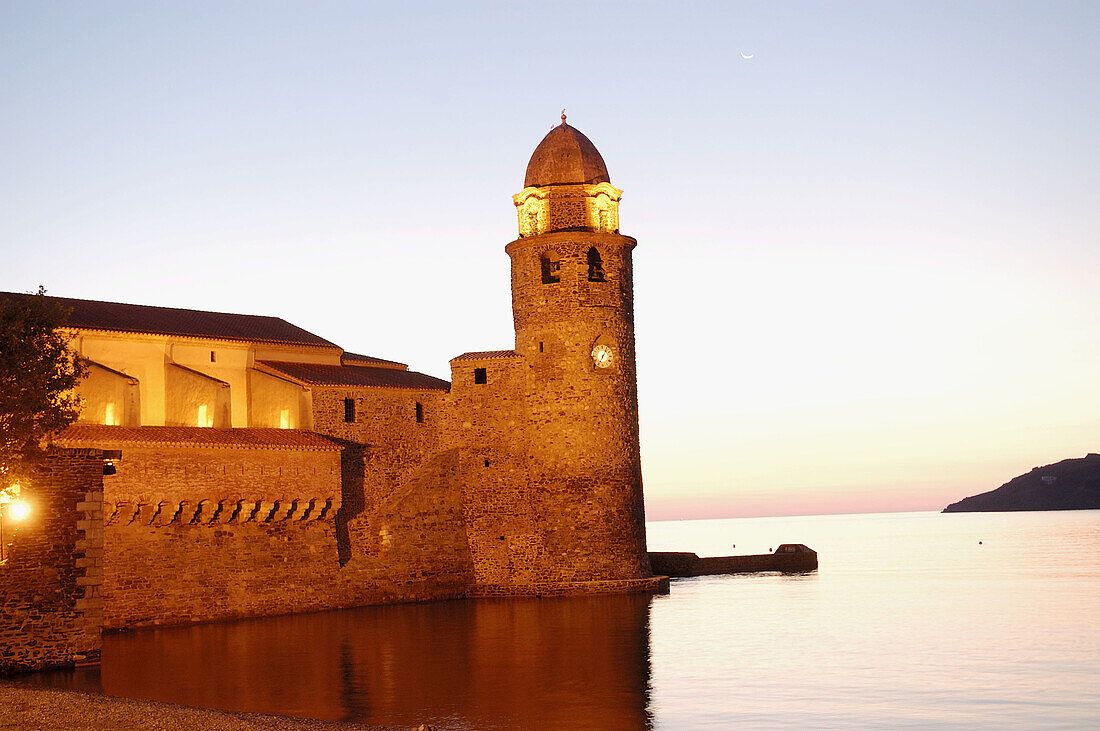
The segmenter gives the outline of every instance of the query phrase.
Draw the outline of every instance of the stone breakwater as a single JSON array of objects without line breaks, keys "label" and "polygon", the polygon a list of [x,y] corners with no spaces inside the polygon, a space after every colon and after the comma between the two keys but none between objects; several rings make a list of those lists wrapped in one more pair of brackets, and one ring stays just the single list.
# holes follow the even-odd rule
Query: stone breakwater
[{"label": "stone breakwater", "polygon": [[0,683],[0,729],[44,729],[59,730],[112,729],[118,731],[133,729],[174,731],[183,728],[204,729],[212,731],[250,729],[320,730],[337,729],[374,729],[393,728],[259,714],[213,710],[156,702],[95,695],[70,691],[38,689],[9,683]]}]

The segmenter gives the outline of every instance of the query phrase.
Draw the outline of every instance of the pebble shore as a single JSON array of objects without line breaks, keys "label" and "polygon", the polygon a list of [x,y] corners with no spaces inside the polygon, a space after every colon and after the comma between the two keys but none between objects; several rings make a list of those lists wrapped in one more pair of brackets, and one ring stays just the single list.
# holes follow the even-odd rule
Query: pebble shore
[{"label": "pebble shore", "polygon": [[341,731],[360,729],[379,730],[387,727],[294,718],[254,713],[229,712],[164,703],[91,694],[73,691],[33,688],[0,681],[0,729],[16,729],[113,730],[146,729],[172,731],[183,729],[237,730],[244,729],[312,730]]}]

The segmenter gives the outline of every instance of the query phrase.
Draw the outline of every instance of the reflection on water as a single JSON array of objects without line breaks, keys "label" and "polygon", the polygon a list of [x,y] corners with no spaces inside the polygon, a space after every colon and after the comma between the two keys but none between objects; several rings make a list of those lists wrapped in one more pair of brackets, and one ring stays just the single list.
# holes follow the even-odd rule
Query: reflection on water
[{"label": "reflection on water", "polygon": [[484,600],[369,608],[181,628],[154,629],[105,637],[102,667],[49,675],[49,684],[103,691],[108,694],[218,708],[402,726],[427,722],[450,728],[641,728],[648,725],[648,595],[540,600]]},{"label": "reflection on water", "polygon": [[803,542],[819,551],[820,571],[798,576],[763,574],[674,580],[669,596],[467,601],[371,608],[175,629],[145,630],[105,638],[102,669],[34,676],[30,681],[203,706],[400,726],[429,722],[440,728],[659,728],[963,726],[973,727],[1038,726],[1094,727],[1100,715],[1100,634],[1094,625],[1100,601],[1100,510],[1050,513],[834,516],[657,523],[648,526],[653,550],[691,550],[704,554],[765,552],[781,542]]}]

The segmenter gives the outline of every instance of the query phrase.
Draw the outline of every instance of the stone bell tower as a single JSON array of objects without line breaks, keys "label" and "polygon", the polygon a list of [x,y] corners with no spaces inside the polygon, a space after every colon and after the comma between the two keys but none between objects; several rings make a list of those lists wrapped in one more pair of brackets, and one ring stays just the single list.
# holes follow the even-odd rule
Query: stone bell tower
[{"label": "stone bell tower", "polygon": [[651,575],[646,549],[641,476],[633,307],[632,253],[637,241],[619,233],[619,203],[622,191],[612,186],[603,158],[589,139],[567,122],[563,112],[562,121],[537,146],[528,164],[523,190],[514,196],[519,222],[519,237],[505,247],[511,261],[511,287],[517,354],[524,359],[530,494],[540,525],[549,581],[599,581],[639,579]]}]

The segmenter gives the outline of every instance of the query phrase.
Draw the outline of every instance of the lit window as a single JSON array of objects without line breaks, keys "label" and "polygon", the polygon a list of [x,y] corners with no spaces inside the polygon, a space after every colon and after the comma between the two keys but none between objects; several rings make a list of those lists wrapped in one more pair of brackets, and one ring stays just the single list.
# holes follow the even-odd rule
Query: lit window
[{"label": "lit window", "polygon": [[344,398],[344,421],[347,423],[355,423],[355,401],[351,398]]},{"label": "lit window", "polygon": [[208,407],[205,403],[198,407],[197,426],[202,427],[213,427],[213,420],[212,416],[208,416]]},{"label": "lit window", "polygon": [[104,425],[118,425],[115,414],[115,403],[108,403],[105,407]]},{"label": "lit window", "polygon": [[290,429],[290,409],[282,409],[280,412],[280,429]]}]

